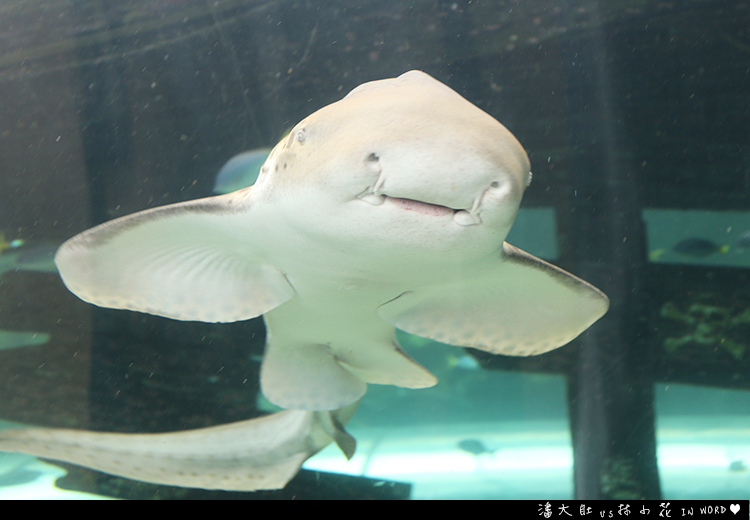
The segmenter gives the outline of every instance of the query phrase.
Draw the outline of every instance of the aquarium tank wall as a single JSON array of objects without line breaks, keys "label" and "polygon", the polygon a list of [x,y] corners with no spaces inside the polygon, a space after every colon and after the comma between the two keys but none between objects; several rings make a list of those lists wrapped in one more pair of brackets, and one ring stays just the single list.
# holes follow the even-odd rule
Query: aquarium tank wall
[{"label": "aquarium tank wall", "polygon": [[[750,487],[750,2],[744,0],[614,1],[412,0],[403,2],[322,0],[4,0],[0,10],[0,450],[0,498],[480,498],[551,500],[578,499],[747,499]],[[598,287],[610,299],[607,313],[564,346],[542,353],[521,348],[514,356],[455,346],[453,330],[482,335],[471,319],[479,314],[494,331],[522,322],[529,331],[544,330],[558,316],[538,297],[512,320],[491,306],[535,294],[536,284],[508,274],[509,291],[477,300],[440,291],[431,304],[449,309],[439,321],[447,334],[416,333],[402,314],[388,314],[402,349],[439,381],[427,389],[375,383],[395,381],[387,366],[361,376],[367,391],[353,416],[338,405],[285,414],[260,389],[267,330],[262,318],[217,320],[142,312],[174,287],[203,306],[230,312],[242,304],[179,270],[187,264],[150,263],[144,244],[189,247],[196,235],[218,237],[230,230],[234,258],[250,257],[244,238],[260,232],[259,249],[275,251],[306,274],[309,285],[339,284],[314,306],[348,313],[344,294],[359,283],[337,279],[343,268],[320,253],[335,249],[349,258],[345,266],[395,264],[383,274],[429,272],[410,256],[416,238],[375,259],[376,245],[399,234],[396,227],[368,243],[364,231],[346,245],[302,231],[291,241],[289,229],[220,222],[203,234],[203,217],[224,211],[218,205],[202,206],[195,221],[117,239],[146,221],[135,219],[76,243],[82,251],[117,248],[98,261],[107,271],[91,285],[118,278],[122,291],[156,295],[128,308],[113,293],[82,299],[53,261],[60,244],[91,227],[152,208],[224,194],[231,208],[278,185],[263,179],[282,168],[280,153],[297,145],[312,151],[289,170],[310,180],[328,167],[358,175],[345,159],[374,130],[405,158],[433,138],[406,170],[427,172],[413,182],[423,191],[449,151],[474,160],[484,149],[471,104],[503,124],[524,148],[534,174],[516,189],[525,192],[507,242]],[[258,449],[252,463],[278,468],[281,449],[263,443],[286,434],[299,452],[280,490],[225,490],[219,470],[193,486],[180,484],[213,456],[233,457],[233,449],[217,439],[175,445],[161,478],[143,452],[134,478],[89,469],[114,451],[86,451],[60,431],[121,433],[111,441],[127,459],[137,434],[174,433],[243,424],[237,450]],[[424,71],[435,82],[373,97],[384,103],[408,98],[381,129],[375,122],[388,113],[364,102],[325,123],[337,137],[322,148],[299,122],[363,84],[415,70]],[[451,266],[463,251],[447,246],[430,256],[458,291],[477,274],[468,269],[458,278]],[[396,193],[404,211],[438,214],[464,210],[434,197],[415,202]],[[268,318],[280,337],[308,328],[336,336],[338,327]],[[497,232],[496,265],[525,265]],[[358,195],[378,204],[396,182],[391,177]],[[264,194],[291,217],[312,205]],[[309,423],[263,429],[260,417],[297,417]],[[35,457],[27,432],[50,439],[43,457]],[[385,168],[390,156],[373,154],[355,167]],[[511,138],[504,135],[494,150],[508,161]],[[309,190],[336,194],[324,180],[309,181]],[[454,126],[436,117],[447,111],[462,121]],[[373,292],[387,282],[373,275],[366,280]],[[451,113],[446,107],[457,101],[448,88],[467,100]],[[575,312],[580,302],[563,298],[565,312]],[[73,444],[82,448],[82,456],[69,464]],[[95,268],[77,256],[74,269]],[[476,295],[496,282],[474,284]],[[220,264],[209,257],[199,270]]]}]

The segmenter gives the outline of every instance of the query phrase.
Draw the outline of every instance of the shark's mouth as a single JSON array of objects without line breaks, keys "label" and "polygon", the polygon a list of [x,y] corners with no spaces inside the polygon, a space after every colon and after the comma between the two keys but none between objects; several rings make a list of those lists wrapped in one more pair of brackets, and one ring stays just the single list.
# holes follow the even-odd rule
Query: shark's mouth
[{"label": "shark's mouth", "polygon": [[464,209],[456,209],[446,206],[413,199],[389,196],[382,193],[375,193],[372,189],[368,189],[357,197],[357,198],[375,206],[383,205],[386,201],[401,209],[408,211],[413,211],[425,215],[438,217],[452,215],[453,221],[457,224],[463,226],[469,226],[482,223],[478,213],[479,206],[478,201],[475,201],[474,207],[468,210]]},{"label": "shark's mouth", "polygon": [[453,222],[461,226],[470,226],[482,223],[479,214],[483,193],[473,201],[471,208],[452,208],[444,205],[407,198],[391,196],[383,192],[385,177],[379,163],[379,156],[372,152],[367,158],[365,162],[369,170],[377,176],[376,182],[357,195],[356,198],[375,206],[383,205],[386,201],[403,210],[415,212],[429,216],[439,217],[451,215]]},{"label": "shark's mouth", "polygon": [[412,199],[393,197],[385,196],[386,200],[403,209],[409,211],[415,211],[426,215],[439,216],[454,214],[457,210],[451,208],[446,206],[428,203]]}]

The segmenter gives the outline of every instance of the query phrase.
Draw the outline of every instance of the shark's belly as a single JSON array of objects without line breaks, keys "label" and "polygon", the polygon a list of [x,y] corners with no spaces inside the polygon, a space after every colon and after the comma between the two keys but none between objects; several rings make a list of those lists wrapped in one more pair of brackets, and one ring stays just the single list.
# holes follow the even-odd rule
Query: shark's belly
[{"label": "shark's belly", "polygon": [[268,331],[269,341],[274,341],[283,338],[284,342],[325,344],[334,351],[342,353],[359,345],[385,341],[390,343],[394,328],[377,316],[377,308],[382,304],[396,297],[404,291],[395,286],[381,287],[367,283],[356,283],[350,280],[339,280],[338,283],[295,284],[291,281],[296,293],[289,301],[274,309],[264,315]]}]

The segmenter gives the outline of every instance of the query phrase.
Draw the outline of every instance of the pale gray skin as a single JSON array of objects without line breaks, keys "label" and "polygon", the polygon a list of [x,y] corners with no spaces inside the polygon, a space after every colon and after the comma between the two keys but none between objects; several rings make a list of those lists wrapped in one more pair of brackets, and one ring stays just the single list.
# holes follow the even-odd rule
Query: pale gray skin
[{"label": "pale gray skin", "polygon": [[[272,151],[254,186],[230,194],[143,211],[96,227],[66,241],[55,258],[65,285],[81,299],[100,306],[140,311],[181,320],[228,322],[264,315],[268,333],[260,383],[267,398],[283,408],[312,411],[335,411],[361,399],[369,382],[421,389],[436,384],[436,377],[405,354],[394,338],[395,328],[443,342],[500,354],[525,356],[546,352],[569,342],[607,312],[608,298],[593,286],[504,242],[531,176],[528,157],[514,136],[500,123],[444,85],[420,71],[411,71],[396,78],[366,83],[300,122]],[[264,443],[248,420],[246,443]],[[127,451],[127,435],[114,442]],[[193,460],[185,446],[182,462]],[[97,467],[117,475],[117,467]],[[149,481],[152,475],[127,475]]]},{"label": "pale gray skin", "polygon": [[176,486],[243,491],[283,488],[307,459],[332,442],[336,442],[348,458],[353,457],[356,441],[343,430],[342,424],[347,422],[356,408],[356,403],[335,412],[287,410],[259,418],[224,425],[181,432],[156,434],[129,434],[92,432],[81,430],[38,428],[0,430],[0,450],[25,453],[76,464],[120,476],[152,483]]}]

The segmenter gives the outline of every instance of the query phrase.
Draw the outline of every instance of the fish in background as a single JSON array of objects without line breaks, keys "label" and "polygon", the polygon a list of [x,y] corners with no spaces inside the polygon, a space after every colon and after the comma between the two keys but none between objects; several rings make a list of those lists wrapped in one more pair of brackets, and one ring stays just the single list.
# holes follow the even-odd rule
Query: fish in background
[{"label": "fish in background", "polygon": [[470,453],[473,455],[477,456],[485,454],[492,455],[498,450],[494,449],[489,449],[482,441],[472,438],[462,440],[457,443],[458,448],[465,452]]},{"label": "fish in background", "polygon": [[59,245],[57,242],[30,242],[23,246],[18,248],[15,263],[21,270],[49,272],[56,272],[57,269],[54,263],[54,256]]},{"label": "fish in background", "polygon": [[461,353],[457,354],[450,354],[447,359],[448,368],[455,368],[463,370],[472,371],[481,369],[481,364],[473,357],[465,353]]},{"label": "fish in background", "polygon": [[[727,254],[730,248],[728,244],[718,244],[708,239],[692,237],[683,240],[671,247],[672,251],[682,256],[696,258],[705,258],[715,254]],[[658,261],[662,255],[667,251],[663,248],[653,250],[648,254],[651,261]]]},{"label": "fish in background", "polygon": [[678,253],[687,256],[691,256],[699,258],[703,258],[717,253],[722,254],[726,254],[729,249],[729,245],[723,244],[718,244],[710,240],[701,238],[689,238],[681,241],[672,247],[673,250]]},{"label": "fish in background", "polygon": [[22,246],[26,242],[22,239],[7,240],[5,231],[0,231],[0,255],[8,253],[5,252],[14,250]]},{"label": "fish in background", "polygon": [[60,243],[56,241],[29,239],[19,238],[11,240],[7,240],[4,232],[0,232],[0,274],[10,271],[32,271],[53,273],[57,271],[54,261],[54,255]]},{"label": "fish in background", "polygon": [[223,194],[230,193],[254,184],[258,177],[261,169],[271,151],[271,148],[259,148],[238,154],[229,159],[221,168],[216,177],[213,189],[214,194]]}]

